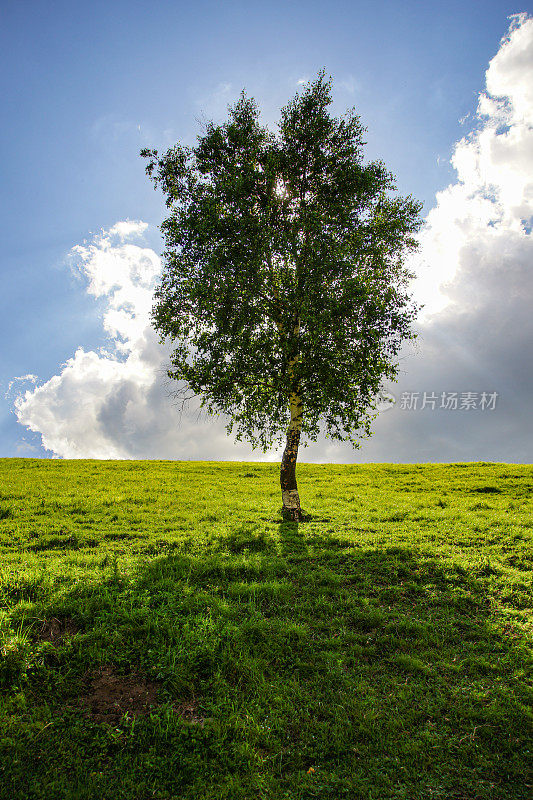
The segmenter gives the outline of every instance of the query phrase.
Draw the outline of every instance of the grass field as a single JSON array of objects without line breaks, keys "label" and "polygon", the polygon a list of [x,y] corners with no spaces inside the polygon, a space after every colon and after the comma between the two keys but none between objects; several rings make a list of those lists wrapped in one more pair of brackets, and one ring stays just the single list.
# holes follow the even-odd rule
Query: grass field
[{"label": "grass field", "polygon": [[493,464],[407,465],[300,465],[298,472],[303,508],[313,516],[306,525],[281,522],[278,464],[174,462],[117,462],[5,459],[0,461],[0,768],[0,797],[12,800],[170,800],[346,798],[376,800],[519,800],[533,797],[532,629],[533,517],[533,467]]}]

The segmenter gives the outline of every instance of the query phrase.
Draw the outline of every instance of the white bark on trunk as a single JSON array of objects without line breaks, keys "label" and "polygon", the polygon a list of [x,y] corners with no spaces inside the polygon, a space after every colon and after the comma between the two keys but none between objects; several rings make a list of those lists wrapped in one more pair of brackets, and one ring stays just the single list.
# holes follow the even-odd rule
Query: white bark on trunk
[{"label": "white bark on trunk", "polygon": [[282,497],[283,507],[289,510],[298,509],[300,508],[300,501],[299,497],[298,490],[288,490],[282,491]]}]

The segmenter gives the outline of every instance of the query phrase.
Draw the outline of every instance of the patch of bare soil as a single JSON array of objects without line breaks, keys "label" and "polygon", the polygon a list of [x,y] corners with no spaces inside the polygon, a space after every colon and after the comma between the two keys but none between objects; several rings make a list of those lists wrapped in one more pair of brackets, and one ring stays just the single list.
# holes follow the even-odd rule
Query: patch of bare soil
[{"label": "patch of bare soil", "polygon": [[[141,672],[136,672],[129,675],[119,675],[112,665],[102,665],[96,669],[88,671],[84,677],[83,688],[76,705],[82,708],[86,716],[96,722],[118,723],[125,713],[138,716],[147,715],[161,703],[158,701],[159,685],[149,679]],[[204,720],[197,712],[197,702],[193,699],[173,705],[174,711],[186,721],[203,726]]]},{"label": "patch of bare soil", "polygon": [[62,619],[54,618],[45,621],[35,627],[32,634],[34,638],[40,641],[47,641],[57,645],[65,636],[71,636],[78,632],[80,628],[72,618],[60,618]]}]

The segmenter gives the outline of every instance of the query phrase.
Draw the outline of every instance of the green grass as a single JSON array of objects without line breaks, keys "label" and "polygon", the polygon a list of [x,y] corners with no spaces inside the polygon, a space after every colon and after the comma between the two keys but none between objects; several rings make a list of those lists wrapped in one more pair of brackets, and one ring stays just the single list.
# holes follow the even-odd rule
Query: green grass
[{"label": "green grass", "polygon": [[[0,461],[0,773],[0,799],[21,800],[273,799],[464,800],[531,798],[533,790],[532,633],[532,466],[493,464],[407,465],[300,465],[299,490],[312,521],[301,525],[281,522],[278,464],[16,460]],[[158,689],[150,714],[127,710],[128,696],[112,721],[102,720],[89,702],[91,669],[128,687],[133,675]]]}]

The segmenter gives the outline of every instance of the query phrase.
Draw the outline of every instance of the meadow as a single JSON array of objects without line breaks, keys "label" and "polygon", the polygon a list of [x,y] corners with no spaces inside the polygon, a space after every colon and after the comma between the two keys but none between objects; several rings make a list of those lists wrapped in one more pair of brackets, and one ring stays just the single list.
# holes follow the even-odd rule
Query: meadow
[{"label": "meadow", "polygon": [[520,800],[533,797],[532,629],[533,525],[533,467],[486,463],[419,465],[299,465],[298,478],[303,507],[312,517],[304,525],[281,521],[278,465],[234,462],[80,461],[5,459],[0,460],[0,798],[14,800],[305,800],[312,798],[363,800]]}]

